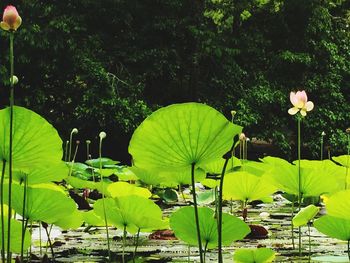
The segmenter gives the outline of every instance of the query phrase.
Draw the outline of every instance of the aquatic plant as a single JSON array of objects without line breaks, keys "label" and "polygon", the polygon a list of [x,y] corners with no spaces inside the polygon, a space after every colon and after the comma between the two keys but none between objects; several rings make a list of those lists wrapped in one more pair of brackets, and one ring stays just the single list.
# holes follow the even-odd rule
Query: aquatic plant
[{"label": "aquatic plant", "polygon": [[276,253],[271,249],[269,248],[265,248],[249,249],[243,248],[241,249],[237,249],[234,254],[233,258],[235,263],[269,263],[274,261]]},{"label": "aquatic plant", "polygon": [[[129,151],[133,158],[134,166],[143,168],[167,170],[182,169],[191,169],[191,176],[192,194],[194,205],[196,228],[200,257],[200,262],[203,262],[201,235],[196,197],[195,180],[195,169],[205,164],[220,158],[232,148],[232,141],[234,136],[240,133],[242,128],[229,122],[223,115],[214,109],[206,105],[197,103],[185,103],[172,105],[160,109],[151,114],[135,131],[131,139],[129,146]],[[219,215],[219,243],[221,238],[220,213]],[[222,261],[221,248],[219,244],[219,263]]]}]

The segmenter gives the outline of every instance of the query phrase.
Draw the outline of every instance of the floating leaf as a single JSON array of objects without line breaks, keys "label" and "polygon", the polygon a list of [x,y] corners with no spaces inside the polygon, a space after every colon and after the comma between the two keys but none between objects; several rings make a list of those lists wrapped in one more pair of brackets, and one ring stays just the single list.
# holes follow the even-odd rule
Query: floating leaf
[{"label": "floating leaf", "polygon": [[117,175],[119,180],[122,181],[127,181],[136,180],[140,179],[136,175],[131,168],[127,167],[123,167],[122,169],[117,170],[116,169],[114,173]]},{"label": "floating leaf", "polygon": [[[188,244],[197,246],[198,244],[196,229],[196,225],[194,221],[195,216],[193,207],[183,207],[172,214],[170,218],[170,225],[177,237]],[[211,208],[202,207],[198,209],[200,230],[203,246],[207,245],[208,249],[217,247],[218,234],[217,236],[217,221],[214,217],[214,212]],[[251,231],[247,224],[240,219],[231,215],[223,213],[222,238],[222,244],[226,246],[237,240],[242,239]]]},{"label": "floating leaf", "polygon": [[244,249],[238,249],[234,254],[234,262],[237,263],[267,263],[272,262],[275,258],[275,253],[272,249],[266,248],[248,249],[242,248]]},{"label": "floating leaf", "polygon": [[294,226],[297,227],[304,225],[305,225],[316,216],[320,209],[321,208],[314,206],[316,205],[310,205],[302,209],[293,217],[292,221]]},{"label": "floating leaf", "polygon": [[235,200],[248,201],[259,200],[273,194],[276,190],[276,187],[273,185],[263,177],[259,177],[246,172],[234,172],[227,174],[224,178],[224,182],[223,193],[225,200]]},{"label": "floating leaf", "polygon": [[330,197],[326,203],[326,205],[327,213],[332,216],[350,220],[350,190],[344,190],[334,194]]},{"label": "floating leaf", "polygon": [[340,218],[332,217],[334,216],[325,215],[314,221],[314,226],[317,230],[326,235],[330,237],[346,241],[350,240],[350,220]]},{"label": "floating leaf", "polygon": [[117,161],[116,161],[109,158],[103,157],[102,158],[92,159],[85,161],[86,164],[95,168],[100,168],[100,163],[102,164],[102,168],[107,165],[115,165],[121,162]]},{"label": "floating leaf", "polygon": [[106,188],[111,197],[118,197],[132,195],[136,195],[148,198],[152,196],[152,194],[148,189],[140,187],[130,184],[126,182],[116,182],[111,184]]},{"label": "floating leaf", "polygon": [[194,164],[199,167],[204,164],[216,160],[224,155],[231,148],[233,141],[233,137],[241,132],[242,128],[229,122],[223,115],[214,109],[206,105],[197,103],[185,103],[171,105],[160,109],[156,111],[145,120],[141,124],[135,131],[131,139],[129,146],[129,151],[136,166],[142,168],[160,168],[168,170],[172,169],[187,168]]},{"label": "floating leaf", "polygon": [[[13,111],[13,150],[12,154],[13,158],[13,170],[23,170],[27,172],[42,166],[46,166],[60,162],[62,157],[62,141],[54,127],[39,115],[25,108],[17,106],[14,106]],[[9,144],[10,108],[6,108],[0,111],[0,138],[3,138],[0,142],[0,159],[8,162],[9,158]],[[2,167],[2,161],[0,165]]]}]

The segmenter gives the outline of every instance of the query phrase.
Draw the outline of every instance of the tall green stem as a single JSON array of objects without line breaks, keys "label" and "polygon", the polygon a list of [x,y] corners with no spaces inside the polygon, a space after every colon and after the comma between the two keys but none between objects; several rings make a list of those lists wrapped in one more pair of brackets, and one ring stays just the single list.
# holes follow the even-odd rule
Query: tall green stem
[{"label": "tall green stem", "polygon": [[200,231],[199,218],[198,211],[196,194],[195,185],[195,165],[196,164],[192,163],[191,168],[191,179],[192,189],[193,201],[194,205],[195,219],[197,235],[198,244],[200,260],[200,263],[204,263],[203,258],[203,254],[201,236]]},{"label": "tall green stem", "polygon": [[350,158],[349,159],[350,155],[350,135],[348,132],[347,137],[348,144],[347,149],[347,155],[346,170],[345,185],[345,191],[347,188],[348,172],[349,172]]},{"label": "tall green stem", "polygon": [[123,234],[123,242],[122,247],[123,245],[122,250],[122,263],[125,263],[125,254],[126,238],[126,225],[124,225]]},{"label": "tall green stem", "polygon": [[320,151],[320,159],[322,162],[323,158],[323,150],[324,138],[323,137],[325,136],[321,135]]},{"label": "tall green stem", "polygon": [[308,257],[310,263],[311,257],[311,233],[310,226],[311,222],[308,222],[307,227],[308,225],[308,235],[309,249],[309,255]]},{"label": "tall green stem", "polygon": [[109,262],[111,262],[111,254],[110,247],[109,232],[107,219],[106,212],[105,204],[104,197],[105,199],[104,191],[104,187],[102,171],[102,141],[104,137],[103,137],[100,132],[99,152],[99,167],[101,178],[102,197],[102,201],[104,216],[105,227],[106,231],[107,239],[108,257]]},{"label": "tall green stem", "polygon": [[2,228],[1,235],[1,239],[2,243],[1,250],[1,254],[2,262],[5,262],[5,233],[4,228],[5,230],[4,217],[4,202],[3,197],[4,199],[3,193],[4,179],[6,167],[6,160],[3,160],[2,163],[2,170],[0,186],[0,200],[1,212],[0,210],[1,216],[1,230]]},{"label": "tall green stem", "polygon": [[294,234],[294,227],[292,219],[293,219],[294,215],[294,200],[292,200],[291,215],[291,231],[292,245],[293,249],[295,249]]},{"label": "tall green stem", "polygon": [[138,228],[138,231],[136,237],[136,241],[133,257],[133,262],[135,262],[135,259],[137,251],[139,239],[140,232],[140,228]]},{"label": "tall green stem", "polygon": [[349,261],[350,261],[350,240],[348,240],[347,245],[347,249]]},{"label": "tall green stem", "polygon": [[22,213],[22,218],[23,216],[22,223],[22,227],[21,244],[21,262],[24,262],[24,256],[23,258],[24,252],[24,248],[25,232],[27,227],[28,219],[26,219],[26,215],[27,195],[27,191],[28,185],[27,181],[27,177],[25,174],[24,181],[24,189]]},{"label": "tall green stem", "polygon": [[9,175],[8,198],[8,227],[7,250],[7,263],[11,263],[11,255],[10,238],[11,228],[12,206],[12,202],[11,198],[12,194],[12,181],[13,175],[12,177],[13,159],[12,153],[13,147],[13,119],[14,97],[14,83],[13,79],[14,73],[14,54],[13,50],[14,36],[14,32],[10,30],[10,87],[10,123],[9,146]]},{"label": "tall green stem", "polygon": [[220,180],[219,193],[218,204],[219,208],[218,209],[219,213],[218,214],[218,262],[221,263],[223,262],[222,251],[222,208],[223,192],[224,174],[225,176],[226,169],[229,159],[227,158],[226,157],[225,162],[222,171]]},{"label": "tall green stem", "polygon": [[[301,209],[301,201],[302,197],[301,188],[301,116],[299,116],[298,119],[298,160],[298,211],[302,210]],[[299,247],[298,246],[299,252],[299,256],[301,256],[301,228],[299,225],[298,231],[298,235]]]}]

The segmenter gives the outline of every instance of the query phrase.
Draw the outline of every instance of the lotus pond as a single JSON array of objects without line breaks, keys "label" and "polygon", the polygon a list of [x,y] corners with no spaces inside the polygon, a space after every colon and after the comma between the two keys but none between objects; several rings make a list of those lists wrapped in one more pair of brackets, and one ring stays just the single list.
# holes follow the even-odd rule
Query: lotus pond
[{"label": "lotus pond", "polygon": [[[39,114],[14,104],[14,87],[18,80],[14,73],[14,36],[22,21],[15,7],[9,5],[4,12],[1,27],[9,35],[10,45],[10,95],[9,106],[0,110],[0,202],[1,262],[219,262],[349,262],[350,258],[350,193],[349,186],[350,146],[350,129],[346,130],[349,146],[346,154],[323,159],[323,132],[321,136],[321,160],[305,160],[301,154],[302,126],[314,105],[308,98],[305,91],[290,92],[292,107],[287,111],[296,121],[298,159],[292,162],[276,157],[266,156],[258,161],[252,161],[247,158],[247,139],[243,133],[243,127],[234,123],[234,110],[230,120],[210,106],[195,102],[170,105],[159,109],[146,118],[133,133],[128,149],[132,159],[132,165],[128,166],[103,155],[103,145],[109,141],[106,132],[100,132],[97,141],[80,142],[78,128],[71,129],[69,139],[63,142],[55,128]],[[83,163],[75,159],[79,150],[86,152],[86,159]],[[91,145],[98,145],[98,154],[90,153]]]}]

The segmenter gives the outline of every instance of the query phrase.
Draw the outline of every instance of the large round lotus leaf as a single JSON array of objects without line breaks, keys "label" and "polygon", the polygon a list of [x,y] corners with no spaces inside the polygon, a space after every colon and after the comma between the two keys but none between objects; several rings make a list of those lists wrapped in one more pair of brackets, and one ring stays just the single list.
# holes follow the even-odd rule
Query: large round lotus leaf
[{"label": "large round lotus leaf", "polygon": [[96,226],[105,226],[105,223],[102,217],[98,216],[95,212],[95,210],[89,210],[91,211],[86,211],[82,213],[83,221],[89,225]]},{"label": "large round lotus leaf", "polygon": [[242,128],[229,122],[223,115],[214,109],[206,105],[198,103],[184,103],[171,105],[160,109],[156,111],[145,120],[141,124],[135,131],[131,139],[129,146],[129,151],[133,158],[135,166],[142,168],[162,168],[167,170],[172,169],[185,168],[189,167],[193,164],[200,166],[217,159],[221,157],[230,150],[233,142],[233,137],[241,132]]},{"label": "large round lotus leaf", "polygon": [[234,172],[227,174],[224,178],[223,196],[227,200],[236,200],[247,201],[260,200],[266,197],[272,195],[276,191],[276,187],[267,180],[265,180],[264,176],[260,177],[251,174],[246,172]]},{"label": "large round lotus leaf", "polygon": [[105,207],[105,211],[108,223],[112,224],[118,228],[123,229],[126,225],[126,229],[129,233],[134,234],[138,231],[139,227],[143,231],[150,229],[163,229],[167,225],[165,221],[162,220],[162,212],[160,208],[152,201],[146,198],[140,196],[131,195],[127,196],[124,196],[113,199],[114,198],[107,198],[98,200],[94,205],[94,211],[99,217],[104,218],[103,202]]},{"label": "large round lotus leaf", "polygon": [[111,184],[106,188],[111,197],[118,197],[132,195],[136,195],[148,198],[152,196],[152,194],[148,189],[136,186],[126,182],[116,182]]},{"label": "large round lotus leaf", "polygon": [[[178,238],[190,245],[198,246],[198,242],[196,229],[194,207],[183,207],[172,214],[170,218],[170,227]],[[214,212],[211,208],[202,207],[198,209],[201,240],[204,247],[207,242],[207,248],[216,248],[218,239],[217,230],[217,221],[214,217]],[[223,245],[229,245],[236,240],[243,239],[250,231],[248,225],[238,218],[227,214],[223,214],[223,218],[222,233],[223,233],[222,240]]]},{"label": "large round lotus leaf", "polygon": [[239,249],[234,253],[234,257],[233,258],[235,263],[267,263],[272,262],[275,258],[275,252],[271,249],[267,248],[247,249],[246,249],[242,248],[244,249]]},{"label": "large round lotus leaf", "polygon": [[161,175],[159,171],[155,170],[146,169],[142,169],[134,166],[132,167],[130,167],[130,169],[138,178],[140,180],[146,184],[149,185],[158,185],[167,180],[166,179]]},{"label": "large round lotus leaf", "polygon": [[[13,115],[14,119],[13,124],[13,169],[20,170],[24,169],[27,172],[32,169],[47,165],[54,164],[61,161],[62,155],[62,142],[55,128],[39,115],[25,108],[16,106],[15,105]],[[8,161],[9,159],[9,152],[10,108],[6,108],[0,111],[0,138],[2,138],[0,142],[0,159]]]},{"label": "large round lotus leaf", "polygon": [[72,229],[76,229],[80,227],[84,223],[83,218],[83,212],[80,211],[76,209],[73,213],[64,217],[60,217],[58,220],[53,223],[54,225],[58,226],[64,230]]},{"label": "large round lotus leaf", "polygon": [[350,220],[350,190],[344,190],[334,194],[330,197],[326,203],[326,209],[328,214],[332,216]]},{"label": "large round lotus leaf", "polygon": [[310,205],[302,209],[293,217],[292,221],[294,226],[297,227],[304,225],[305,225],[316,216],[320,209],[321,208],[314,206],[316,205]]},{"label": "large round lotus leaf", "polygon": [[350,168],[350,155],[342,155],[340,156],[332,157],[333,160],[338,163],[345,167],[346,167]]},{"label": "large round lotus leaf", "polygon": [[75,188],[80,189],[87,189],[85,188],[91,189],[95,189],[99,188],[99,184],[101,183],[98,183],[91,181],[84,180],[76,177],[70,176],[65,179],[66,182]]},{"label": "large round lotus leaf", "polygon": [[[162,185],[166,185],[170,187],[174,184],[176,185],[180,185],[191,184],[191,179],[192,181],[191,174],[191,169],[192,168],[188,167],[184,169],[175,169],[172,171],[165,171],[160,173],[160,174],[163,178],[167,178],[162,183]],[[195,169],[195,180],[196,182],[200,182],[206,178],[206,173],[201,169]]]},{"label": "large round lotus leaf", "polygon": [[[205,164],[200,168],[204,169],[207,173],[214,174],[221,174],[225,161],[225,159],[221,158],[218,159],[209,163]],[[236,167],[242,166],[241,165],[241,161],[237,158],[233,156],[233,157],[230,158],[227,164],[226,171],[227,174],[229,172]]]},{"label": "large round lotus leaf", "polygon": [[258,162],[254,161],[245,160],[242,165],[238,170],[239,171],[244,171],[257,176],[261,176],[266,173],[266,172],[270,167],[266,164],[262,162]]},{"label": "large round lotus leaf", "polygon": [[57,164],[49,166],[38,167],[34,169],[27,172],[23,171],[15,171],[14,174],[14,180],[15,180],[20,183],[25,181],[24,180],[26,179],[28,184],[29,185],[45,183],[54,182],[59,182],[66,178],[68,176],[69,170],[67,166],[66,166],[64,162],[58,162]]},{"label": "large round lotus leaf", "polygon": [[[22,227],[22,223],[16,220],[12,219],[11,220],[11,225],[10,244],[10,248],[11,252],[20,253],[21,251],[21,247]],[[5,250],[7,250],[8,230],[8,221],[7,217],[4,217],[4,229],[3,231],[1,223],[0,225],[0,232],[1,234],[4,230],[5,242]],[[26,250],[30,247],[31,241],[31,236],[28,230],[28,228],[25,232],[24,246],[24,250]],[[2,244],[2,240],[0,237],[0,247]]]},{"label": "large round lotus leaf", "polygon": [[330,237],[346,241],[350,240],[350,220],[340,218],[332,217],[334,216],[325,215],[314,221],[314,226],[317,230],[326,235]]},{"label": "large round lotus leaf", "polygon": [[[40,188],[36,185],[35,187],[29,186],[27,188],[27,195],[25,217],[31,220],[43,221],[47,223],[53,223],[61,218],[71,215],[76,209],[76,205],[74,201],[63,193],[63,192],[55,190],[48,188]],[[12,206],[15,211],[19,214],[23,216],[23,205],[24,187],[17,184],[12,184]],[[8,195],[8,185],[5,183],[4,188],[5,202],[8,203],[6,199]]]},{"label": "large round lotus leaf", "polygon": [[116,169],[114,174],[118,176],[118,180],[121,181],[125,181],[136,180],[140,179],[138,177],[130,167],[124,167],[118,170]]},{"label": "large round lotus leaf", "polygon": [[[290,194],[298,195],[299,189],[298,165],[293,165],[286,161],[282,159],[274,157],[266,157],[261,160],[270,166],[268,170],[265,174],[267,180],[271,180],[271,183],[275,184],[277,188],[286,192]],[[318,196],[325,193],[330,193],[338,190],[338,184],[337,177],[333,177],[328,175],[327,173],[323,172],[321,168],[301,167],[301,192],[303,197],[314,196]]]}]

